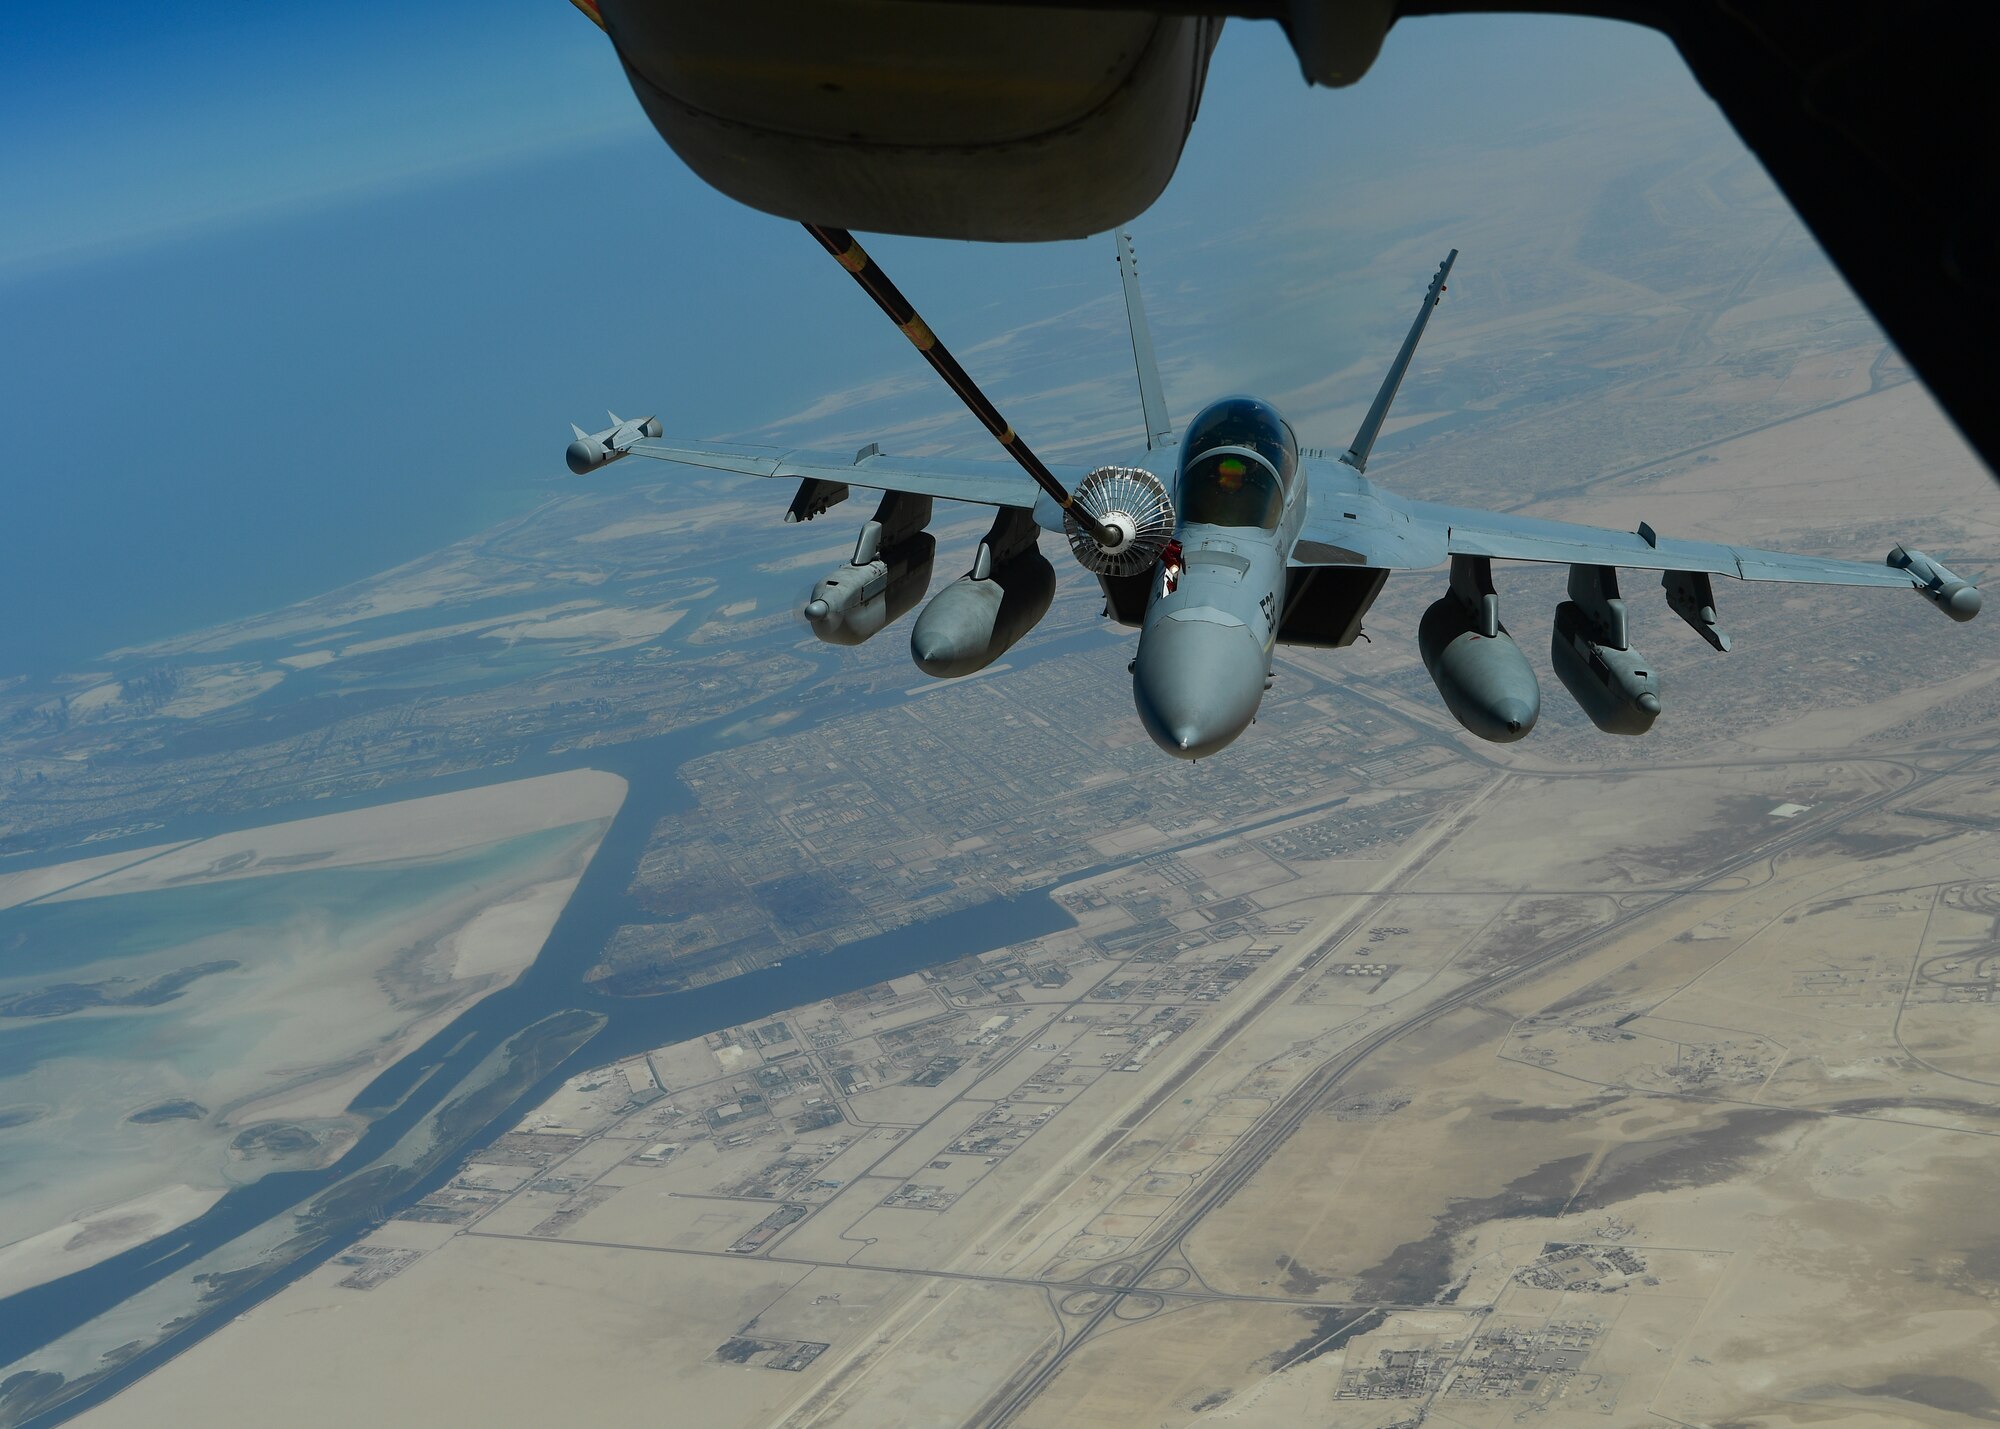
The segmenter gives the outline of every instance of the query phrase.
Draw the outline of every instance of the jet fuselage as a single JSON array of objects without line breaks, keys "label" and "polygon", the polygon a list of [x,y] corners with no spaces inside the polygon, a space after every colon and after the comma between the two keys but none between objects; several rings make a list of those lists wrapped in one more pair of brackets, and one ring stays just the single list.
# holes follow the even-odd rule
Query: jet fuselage
[{"label": "jet fuselage", "polygon": [[1306,514],[1306,482],[1292,430],[1269,404],[1240,396],[1213,403],[1195,418],[1178,448],[1174,485],[1178,556],[1162,563],[1143,620],[1133,669],[1135,705],[1148,734],[1164,752],[1186,760],[1204,757],[1226,747],[1253,721],[1268,681],[1272,651],[1282,619],[1288,559]]}]

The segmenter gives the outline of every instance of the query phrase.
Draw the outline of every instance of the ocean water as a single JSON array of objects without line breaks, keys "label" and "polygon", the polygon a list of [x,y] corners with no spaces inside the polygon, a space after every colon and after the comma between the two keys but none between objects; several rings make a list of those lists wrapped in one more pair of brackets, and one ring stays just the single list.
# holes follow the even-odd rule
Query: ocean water
[{"label": "ocean water", "polygon": [[290,1069],[365,1052],[368,1029],[342,1026],[356,976],[349,959],[362,952],[373,967],[381,941],[406,927],[437,932],[480,899],[523,884],[586,834],[584,825],[532,833],[454,855],[405,864],[306,871],[0,910],[0,998],[61,983],[123,978],[125,990],[192,964],[230,959],[240,966],[202,976],[159,1005],[94,1008],[53,1017],[0,1018],[0,1109],[11,1113],[0,1127],[0,1215],[10,1240],[42,1228],[32,1210],[47,1207],[52,1188],[89,1206],[93,1192],[131,1194],[133,1179],[120,1161],[155,1167],[162,1185],[192,1156],[221,1162],[221,1141],[212,1129],[187,1119],[134,1125],[131,1114],[169,1099],[191,1099],[213,1111],[235,1098],[282,1083]]},{"label": "ocean water", "polygon": [[275,928],[319,919],[363,934],[402,920],[422,904],[450,896],[469,885],[511,878],[577,837],[574,827],[557,827],[435,857],[399,862],[273,873],[99,897],[75,897],[0,910],[0,995],[18,992],[37,982],[113,976],[139,977],[192,961],[254,954]]},{"label": "ocean water", "polygon": [[[663,333],[731,333],[743,265],[793,266],[806,282],[797,227],[740,209],[698,184],[650,136],[254,221],[68,267],[0,278],[0,477],[8,512],[0,538],[0,676],[87,667],[101,652],[282,606],[429,553],[574,487],[560,460],[569,422],[658,408],[681,434],[716,435],[753,422],[760,407],[798,405],[821,364],[787,349],[705,366],[661,361]],[[578,191],[595,195],[601,227],[580,234],[570,202]],[[802,312],[796,330],[817,345],[832,335],[825,322]],[[580,237],[598,251],[597,263],[578,263]]]}]

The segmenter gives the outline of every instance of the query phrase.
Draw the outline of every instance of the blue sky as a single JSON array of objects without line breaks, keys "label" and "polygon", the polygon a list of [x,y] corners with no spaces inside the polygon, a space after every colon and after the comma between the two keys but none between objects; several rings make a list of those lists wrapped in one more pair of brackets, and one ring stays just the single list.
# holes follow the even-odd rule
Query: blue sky
[{"label": "blue sky", "polygon": [[6,193],[34,198],[0,207],[0,273],[234,223],[258,213],[357,195],[481,164],[507,163],[594,139],[638,133],[645,127],[596,30],[562,0],[395,4],[354,0],[346,4],[115,3],[76,7],[7,7],[0,25],[0,177]]},{"label": "blue sky", "polygon": [[[0,191],[33,199],[0,206],[0,365],[0,608],[27,615],[0,626],[0,674],[77,667],[97,651],[285,603],[418,555],[559,491],[566,422],[657,410],[674,433],[707,437],[751,430],[869,376],[908,377],[909,352],[794,225],[736,206],[692,178],[645,124],[603,36],[562,0],[355,4],[8,7],[0,27]],[[1642,92],[1707,105],[1663,38],[1628,26],[1531,17],[1461,17],[1400,25],[1370,77],[1352,91],[1308,91],[1275,26],[1232,22],[1218,53],[1195,132],[1168,195],[1139,225],[1151,284],[1228,282],[1199,240],[1227,230],[1231,265],[1256,256],[1244,228],[1301,181],[1379,180],[1437,145],[1486,141],[1549,117],[1629,107]],[[960,351],[1111,290],[1099,244],[998,246],[883,239],[869,243]]]}]

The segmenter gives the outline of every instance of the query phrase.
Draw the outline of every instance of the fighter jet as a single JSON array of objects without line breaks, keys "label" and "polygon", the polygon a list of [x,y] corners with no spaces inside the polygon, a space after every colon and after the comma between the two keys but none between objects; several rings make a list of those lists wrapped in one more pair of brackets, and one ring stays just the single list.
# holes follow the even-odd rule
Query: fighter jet
[{"label": "fighter jet", "polygon": [[1537,678],[1503,619],[1492,563],[1515,561],[1568,565],[1568,598],[1554,609],[1549,651],[1557,678],[1600,730],[1617,735],[1643,735],[1663,709],[1657,667],[1637,649],[1619,570],[1657,573],[1667,606],[1716,651],[1727,651],[1711,577],[1912,589],[1957,622],[1973,619],[1982,604],[1979,589],[1923,553],[1896,546],[1881,565],[1665,537],[1645,523],[1628,533],[1406,498],[1365,478],[1371,452],[1458,255],[1452,249],[1429,282],[1413,323],[1353,441],[1335,460],[1314,453],[1269,401],[1234,395],[1211,402],[1176,436],[1155,362],[1129,234],[1116,237],[1145,431],[1144,443],[1091,466],[1049,467],[1036,458],[850,234],[815,228],[819,239],[905,333],[1017,462],[894,458],[872,444],[855,453],[749,451],[696,442],[633,441],[620,452],[705,468],[800,482],[786,519],[810,521],[860,487],[884,493],[848,561],[819,582],[801,611],[816,636],[834,644],[860,644],[915,607],[930,588],[936,541],[927,531],[935,499],[997,508],[966,572],[927,603],[911,630],[911,657],[927,675],[952,679],[987,667],[1036,625],[1052,603],[1056,572],[1037,547],[1041,532],[1059,533],[1075,559],[1101,583],[1107,616],[1140,632],[1131,670],[1137,716],[1164,752],[1191,761],[1222,751],[1255,720],[1277,645],[1341,648],[1352,644],[1391,573],[1446,568],[1446,587],[1419,622],[1418,649],[1448,712],[1480,739],[1506,743],[1528,735],[1541,709]]},{"label": "fighter jet", "polygon": [[635,443],[644,438],[660,438],[664,429],[654,416],[634,421],[619,418],[616,413],[606,411],[613,426],[595,433],[586,433],[573,423],[571,428],[575,438],[565,452],[566,463],[573,474],[580,476],[629,454]]}]

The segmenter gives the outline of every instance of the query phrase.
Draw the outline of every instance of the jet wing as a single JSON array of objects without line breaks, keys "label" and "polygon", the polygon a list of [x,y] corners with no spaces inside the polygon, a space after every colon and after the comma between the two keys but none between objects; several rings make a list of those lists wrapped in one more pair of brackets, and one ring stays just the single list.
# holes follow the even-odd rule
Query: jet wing
[{"label": "jet wing", "polygon": [[[903,458],[884,455],[873,444],[852,455],[833,452],[717,444],[646,441],[632,444],[629,452],[657,460],[759,477],[822,481],[998,507],[1032,508],[1040,492],[1033,479],[1011,462],[946,458]],[[1072,486],[1086,474],[1084,467],[1051,467],[1066,486]]]},{"label": "jet wing", "polygon": [[1447,553],[1536,562],[1603,565],[1643,570],[1702,572],[1753,581],[1770,581],[1908,589],[1915,583],[1907,571],[1882,563],[1868,563],[1659,536],[1644,526],[1635,534],[1555,521],[1413,501],[1405,503],[1415,521],[1443,531]]},{"label": "jet wing", "polygon": [[1321,481],[1317,464],[1308,464],[1310,482],[1307,515],[1292,554],[1292,566],[1350,565],[1389,570],[1426,569],[1443,563],[1449,554],[1446,528],[1415,518],[1401,499],[1358,480],[1343,468],[1344,481]]},{"label": "jet wing", "polygon": [[1658,536],[1647,528],[1635,533],[1403,498],[1374,486],[1346,468],[1309,461],[1309,510],[1290,562],[1295,566],[1355,565],[1388,570],[1427,569],[1455,554],[1544,563],[1601,565],[1643,570],[1703,572],[1747,580],[1900,588],[1923,584],[1899,567]]}]

